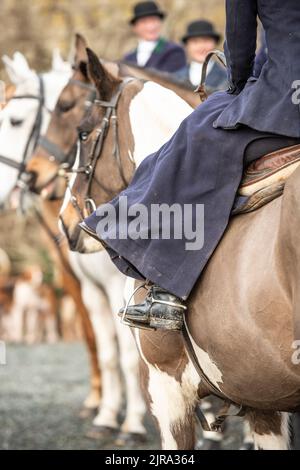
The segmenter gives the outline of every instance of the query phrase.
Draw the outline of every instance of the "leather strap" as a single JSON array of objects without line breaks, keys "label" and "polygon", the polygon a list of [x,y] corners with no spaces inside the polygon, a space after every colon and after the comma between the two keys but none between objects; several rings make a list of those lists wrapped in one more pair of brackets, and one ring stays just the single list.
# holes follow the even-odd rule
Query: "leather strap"
[{"label": "leather strap", "polygon": [[43,136],[41,136],[38,140],[38,145],[42,147],[45,150],[52,156],[54,156],[56,160],[60,163],[64,163],[66,161],[67,157],[63,151],[54,143],[50,141],[47,137]]},{"label": "leather strap", "polygon": [[96,90],[94,86],[94,85],[82,82],[82,81],[70,78],[72,79],[69,80],[69,84],[73,84],[81,88],[93,91],[94,93]]},{"label": "leather strap", "polygon": [[202,411],[198,406],[195,410],[197,416],[204,430],[215,432],[216,431],[220,431],[223,424],[227,417],[241,417],[245,415],[245,407],[241,405],[235,403],[229,399],[212,383],[203,370],[199,362],[197,357],[188,332],[185,321],[182,330],[183,337],[187,352],[195,368],[204,384],[207,386],[208,390],[211,390],[214,395],[222,399],[225,403],[224,407],[221,412],[217,416],[215,422],[210,425],[207,421]]},{"label": "leather strap", "polygon": [[61,243],[63,242],[65,238],[63,234],[62,233],[54,234],[42,214],[40,210],[35,206],[34,207],[34,211],[36,218],[54,244],[55,248],[63,267],[68,274],[72,276],[74,276],[74,274],[69,263],[64,254],[61,247]]},{"label": "leather strap", "polygon": [[13,159],[0,155],[0,163],[5,164],[5,165],[13,168],[20,171],[20,172],[22,171],[24,167],[24,163],[20,163],[16,161]]},{"label": "leather strap", "polygon": [[214,394],[220,398],[224,399],[228,399],[222,393],[209,379],[206,375],[201,367],[197,357],[193,346],[186,326],[186,325],[185,321],[182,330],[183,337],[188,354],[194,365],[199,375],[209,390],[212,390]]},{"label": "leather strap", "polygon": [[201,78],[200,84],[195,91],[195,93],[199,93],[201,101],[204,102],[207,98],[208,96],[205,89],[205,82],[207,77],[207,73],[208,65],[212,57],[216,56],[221,63],[225,68],[227,67],[226,58],[224,53],[218,50],[213,50],[207,55],[203,64]]},{"label": "leather strap", "polygon": [[11,100],[15,100],[32,99],[39,101],[38,109],[34,123],[24,149],[21,163],[18,162],[11,158],[3,156],[0,156],[0,162],[12,168],[19,170],[19,174],[17,180],[18,182],[21,173],[25,167],[25,163],[30,151],[32,151],[36,148],[38,139],[41,131],[43,116],[43,110],[45,106],[45,93],[43,77],[40,75],[38,75],[39,85],[39,96],[29,94],[27,95],[17,95],[12,97]]}]

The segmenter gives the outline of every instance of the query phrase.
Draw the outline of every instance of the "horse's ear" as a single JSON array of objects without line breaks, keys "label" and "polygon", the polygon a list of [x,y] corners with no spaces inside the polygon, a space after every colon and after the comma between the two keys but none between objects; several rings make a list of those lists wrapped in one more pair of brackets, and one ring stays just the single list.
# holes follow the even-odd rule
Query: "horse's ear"
[{"label": "horse's ear", "polygon": [[1,58],[5,66],[7,74],[12,82],[16,85],[20,84],[25,80],[32,76],[33,73],[29,66],[27,61],[23,54],[18,52],[14,53],[14,54],[12,59],[5,55]]},{"label": "horse's ear", "polygon": [[31,70],[28,62],[25,56],[21,52],[17,51],[16,51],[13,56],[15,64],[18,69],[23,75],[27,75],[31,73]]},{"label": "horse's ear", "polygon": [[101,62],[96,55],[92,50],[88,48],[87,50],[88,60],[88,71],[90,79],[94,84],[99,93],[100,97],[106,100],[110,99],[115,88],[121,81],[120,79],[110,73]]},{"label": "horse's ear", "polygon": [[17,81],[17,80],[14,68],[14,63],[12,59],[6,55],[3,55],[2,58],[6,71],[11,81],[11,82],[15,84]]},{"label": "horse's ear", "polygon": [[74,57],[75,66],[79,66],[81,62],[87,63],[88,59],[86,51],[87,46],[87,42],[83,36],[77,33],[75,37],[75,59]]},{"label": "horse's ear", "polygon": [[52,70],[59,73],[60,72],[70,72],[71,70],[71,66],[69,62],[64,61],[59,49],[57,48],[56,47],[53,51],[52,56]]}]

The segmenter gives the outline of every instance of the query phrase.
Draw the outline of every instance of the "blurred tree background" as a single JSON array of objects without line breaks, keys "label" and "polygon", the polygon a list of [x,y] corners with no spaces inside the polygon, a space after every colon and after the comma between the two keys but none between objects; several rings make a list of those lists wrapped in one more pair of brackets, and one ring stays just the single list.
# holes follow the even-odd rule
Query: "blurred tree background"
[{"label": "blurred tree background", "polygon": [[[132,7],[138,0],[0,0],[0,16],[2,26],[0,32],[0,57],[4,54],[11,55],[14,51],[19,50],[25,54],[33,68],[39,71],[46,71],[50,66],[52,49],[59,46],[66,59],[70,50],[74,33],[79,32],[86,36],[90,45],[101,57],[112,60],[118,59],[135,44],[128,22],[131,15]],[[161,7],[169,14],[165,26],[165,35],[174,40],[179,40],[183,33],[188,22],[196,19],[203,18],[209,19],[215,22],[220,32],[224,32],[224,0],[158,0]],[[0,68],[0,77],[6,79],[1,63]]]}]

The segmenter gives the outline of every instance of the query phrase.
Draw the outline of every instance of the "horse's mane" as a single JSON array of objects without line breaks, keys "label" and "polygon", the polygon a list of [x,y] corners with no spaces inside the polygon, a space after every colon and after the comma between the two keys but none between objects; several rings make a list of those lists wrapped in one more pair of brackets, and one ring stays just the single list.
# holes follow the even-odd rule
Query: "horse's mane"
[{"label": "horse's mane", "polygon": [[127,62],[122,62],[119,62],[121,72],[126,69],[131,69],[137,73],[149,78],[148,80],[165,82],[176,86],[180,88],[185,91],[192,92],[194,91],[194,88],[188,85],[188,83],[183,81],[177,77],[173,74],[166,72],[162,72],[152,68],[144,68],[134,64]]}]

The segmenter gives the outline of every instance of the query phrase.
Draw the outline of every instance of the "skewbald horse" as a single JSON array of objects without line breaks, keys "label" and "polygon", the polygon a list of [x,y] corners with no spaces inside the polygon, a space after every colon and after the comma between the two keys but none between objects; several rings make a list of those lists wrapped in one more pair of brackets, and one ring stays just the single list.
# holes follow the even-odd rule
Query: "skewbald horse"
[{"label": "skewbald horse", "polygon": [[[288,414],[300,408],[300,368],[295,358],[293,320],[297,315],[299,289],[297,281],[300,263],[298,230],[300,219],[298,208],[300,172],[298,168],[286,185],[284,195],[255,212],[233,218],[223,238],[188,301],[187,327],[200,365],[214,387],[227,399],[244,406],[254,437],[256,447],[264,449],[287,449],[289,445]],[[151,405],[151,410],[159,425],[164,449],[193,449],[195,444],[195,429],[194,410],[198,401],[214,392],[201,380],[186,351],[181,332],[152,332],[135,330],[134,334],[140,354],[144,387]],[[177,112],[178,120],[188,114],[180,99],[166,90],[162,91],[152,85],[134,80],[124,86],[118,106],[120,155],[123,173],[128,182],[133,175],[133,165],[128,155],[132,155],[137,164],[159,146],[160,140],[167,140],[177,128],[169,123]],[[87,179],[85,174],[78,173],[71,187],[72,199],[66,202],[61,216],[71,247],[82,252],[99,251],[101,247],[77,229],[82,215],[89,213],[84,201],[87,195]],[[98,205],[105,203],[124,189],[124,182],[120,175],[120,170],[111,158],[114,141],[110,127],[102,151],[96,162],[95,173],[88,195]],[[89,75],[96,87],[99,99],[109,101],[119,89],[121,80],[110,73],[102,66],[95,55],[89,50]],[[81,147],[80,165],[86,164],[99,126],[103,121],[105,110],[93,104],[80,128]],[[159,119],[154,119],[148,127],[145,104],[152,100],[153,108],[160,109]],[[173,112],[164,114],[162,96],[169,105],[174,105]]]},{"label": "skewbald horse", "polygon": [[[298,283],[300,266],[299,239],[300,213],[298,209],[300,169],[288,179],[283,196],[251,214],[235,217],[231,222],[222,240],[188,301],[187,327],[199,362],[206,375],[217,390],[230,401],[243,405],[253,433],[256,447],[264,449],[287,449],[289,445],[288,414],[300,409],[300,371],[299,362],[295,360],[294,320],[297,316],[300,292]],[[212,392],[201,380],[186,352],[181,333],[135,331],[135,337],[142,360],[144,380],[153,413],[159,423],[164,449],[192,449],[195,443],[194,422],[194,408],[198,401]],[[95,166],[95,176],[90,189],[90,195],[98,205],[108,202],[108,196],[95,180],[108,183],[116,196],[122,189],[118,167],[111,162],[112,137],[109,130],[105,144]],[[131,164],[128,159],[129,135],[133,136],[132,151],[135,158],[136,125],[128,108],[133,106],[133,101],[128,102],[128,95],[136,102],[143,99],[144,88],[135,81],[125,86],[118,107],[119,122],[126,126],[131,125],[131,133],[126,132],[126,139],[120,128],[119,139],[124,174],[129,174]],[[101,100],[109,101],[119,89],[119,80],[111,76],[100,63],[95,55],[89,51],[89,72]],[[80,128],[86,131],[80,157],[81,166],[86,162],[98,128],[103,119],[104,111],[95,104]],[[62,216],[72,246],[81,251],[87,248],[84,235],[76,229],[79,217],[70,201]],[[84,197],[86,193],[86,176],[77,174],[72,190],[80,207],[84,209]],[[150,132],[155,135],[156,130],[154,121]]]}]

